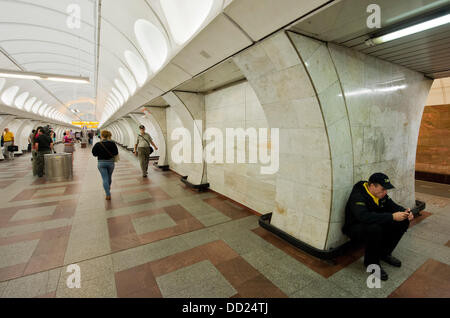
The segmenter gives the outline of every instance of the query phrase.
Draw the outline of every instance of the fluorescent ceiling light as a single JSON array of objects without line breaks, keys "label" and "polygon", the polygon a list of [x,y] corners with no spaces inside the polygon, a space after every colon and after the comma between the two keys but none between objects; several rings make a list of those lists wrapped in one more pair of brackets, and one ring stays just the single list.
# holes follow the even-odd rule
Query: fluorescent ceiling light
[{"label": "fluorescent ceiling light", "polygon": [[372,39],[368,39],[366,42],[367,45],[372,46],[387,42],[403,37],[430,29],[450,23],[450,14],[448,14],[443,16],[424,22],[390,33]]},{"label": "fluorescent ceiling light", "polygon": [[43,79],[52,81],[56,81],[73,83],[77,83],[86,84],[90,83],[88,78],[74,78],[56,77],[52,76],[52,77],[43,78]]},{"label": "fluorescent ceiling light", "polygon": [[40,77],[35,75],[19,74],[13,74],[2,71],[0,71],[0,77],[13,78],[26,79],[39,80],[40,78]]},{"label": "fluorescent ceiling light", "polygon": [[54,74],[43,73],[29,72],[9,70],[4,69],[0,69],[0,77],[25,79],[40,80],[60,81],[64,82],[77,83],[89,84],[90,82],[89,77],[79,77],[69,76]]}]

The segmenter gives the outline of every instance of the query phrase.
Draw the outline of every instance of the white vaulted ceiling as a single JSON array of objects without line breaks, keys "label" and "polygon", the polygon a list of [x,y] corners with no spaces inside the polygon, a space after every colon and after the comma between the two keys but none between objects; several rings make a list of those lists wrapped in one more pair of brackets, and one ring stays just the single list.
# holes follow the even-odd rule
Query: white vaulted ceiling
[{"label": "white vaulted ceiling", "polygon": [[[103,122],[113,115],[136,94],[145,96],[149,89],[148,82],[157,75],[184,46],[204,27],[221,12],[225,4],[222,0],[192,0],[188,1],[172,0],[163,1],[157,0],[128,0],[125,7],[122,2],[111,0],[101,0],[99,61],[98,76],[97,116]],[[163,91],[157,89],[158,94]]]},{"label": "white vaulted ceiling", "polygon": [[[326,0],[301,1],[287,0],[270,0],[262,3],[258,0],[129,0],[125,1],[111,0],[0,0],[0,68],[75,76],[89,77],[90,85],[43,81],[6,79],[5,83],[0,83],[0,100],[4,91],[8,90],[4,98],[13,107],[44,115],[53,114],[52,109],[56,109],[58,118],[65,114],[69,119],[98,120],[102,123],[119,118],[215,65],[273,32],[330,1]],[[74,27],[73,15],[78,12],[81,18],[79,27]],[[69,110],[76,109],[81,112],[74,113]]]},{"label": "white vaulted ceiling", "polygon": [[[89,99],[95,103],[95,95],[96,29],[96,20],[95,16],[96,2],[89,0],[60,0],[56,1],[46,0],[24,0],[20,1],[0,0],[0,46],[3,63],[0,64],[0,68],[25,71],[87,77],[91,79],[91,84],[84,85],[61,82],[5,79],[10,87],[14,81],[19,88],[18,97],[22,97],[13,105],[18,108],[32,98],[36,98],[36,102],[32,106],[31,111],[42,113],[39,109],[45,106],[58,110],[53,115],[64,114],[67,120],[79,119],[68,109],[76,108],[79,101]],[[70,24],[70,5],[76,5],[80,10],[81,22],[79,26]],[[22,101],[26,92],[30,93],[27,101]],[[93,114],[93,106],[88,111]]]},{"label": "white vaulted ceiling", "polygon": [[[0,69],[18,70],[74,76],[89,77],[91,84],[83,84],[4,78],[0,78],[0,104],[41,115],[50,115],[59,120],[99,120],[103,125],[120,118],[177,87],[199,91],[212,89],[243,77],[232,64],[223,63],[235,54],[262,40],[278,30],[287,29],[326,41],[336,42],[406,66],[423,65],[416,69],[427,74],[448,64],[448,26],[433,31],[432,42],[426,37],[409,38],[372,48],[361,45],[373,33],[365,27],[366,7],[373,1],[362,0],[154,0],[0,0]],[[377,0],[383,9],[382,20],[383,30],[419,15],[446,7],[450,0]],[[79,28],[73,18],[78,12],[80,19]],[[434,44],[439,45],[439,52],[433,54]],[[437,57],[442,58],[446,64],[434,62]],[[206,74],[212,68],[217,74]]]}]

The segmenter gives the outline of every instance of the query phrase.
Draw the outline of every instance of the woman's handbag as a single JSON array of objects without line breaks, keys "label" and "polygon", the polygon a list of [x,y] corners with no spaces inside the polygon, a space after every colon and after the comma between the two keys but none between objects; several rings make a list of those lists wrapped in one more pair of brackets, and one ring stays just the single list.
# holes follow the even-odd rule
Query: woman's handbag
[{"label": "woman's handbag", "polygon": [[114,162],[118,162],[120,159],[119,154],[118,154],[115,156],[112,155],[108,150],[103,144],[101,141],[100,144],[106,151],[112,158],[113,156],[114,161]]}]

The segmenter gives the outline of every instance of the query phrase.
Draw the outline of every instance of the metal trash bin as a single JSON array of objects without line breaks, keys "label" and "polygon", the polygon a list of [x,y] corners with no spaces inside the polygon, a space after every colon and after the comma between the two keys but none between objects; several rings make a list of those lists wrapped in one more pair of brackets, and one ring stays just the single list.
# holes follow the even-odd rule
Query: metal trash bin
[{"label": "metal trash bin", "polygon": [[46,179],[50,181],[61,181],[70,180],[73,178],[72,155],[71,153],[58,153],[54,154],[44,154],[45,167],[45,171]]}]

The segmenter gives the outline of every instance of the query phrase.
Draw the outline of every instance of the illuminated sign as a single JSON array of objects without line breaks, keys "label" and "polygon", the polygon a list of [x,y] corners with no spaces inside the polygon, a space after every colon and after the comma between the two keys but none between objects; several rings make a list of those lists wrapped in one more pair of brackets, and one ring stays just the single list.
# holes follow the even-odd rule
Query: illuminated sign
[{"label": "illuminated sign", "polygon": [[72,125],[81,126],[79,127],[93,128],[97,128],[99,124],[99,122],[95,122],[81,121],[72,121]]}]

